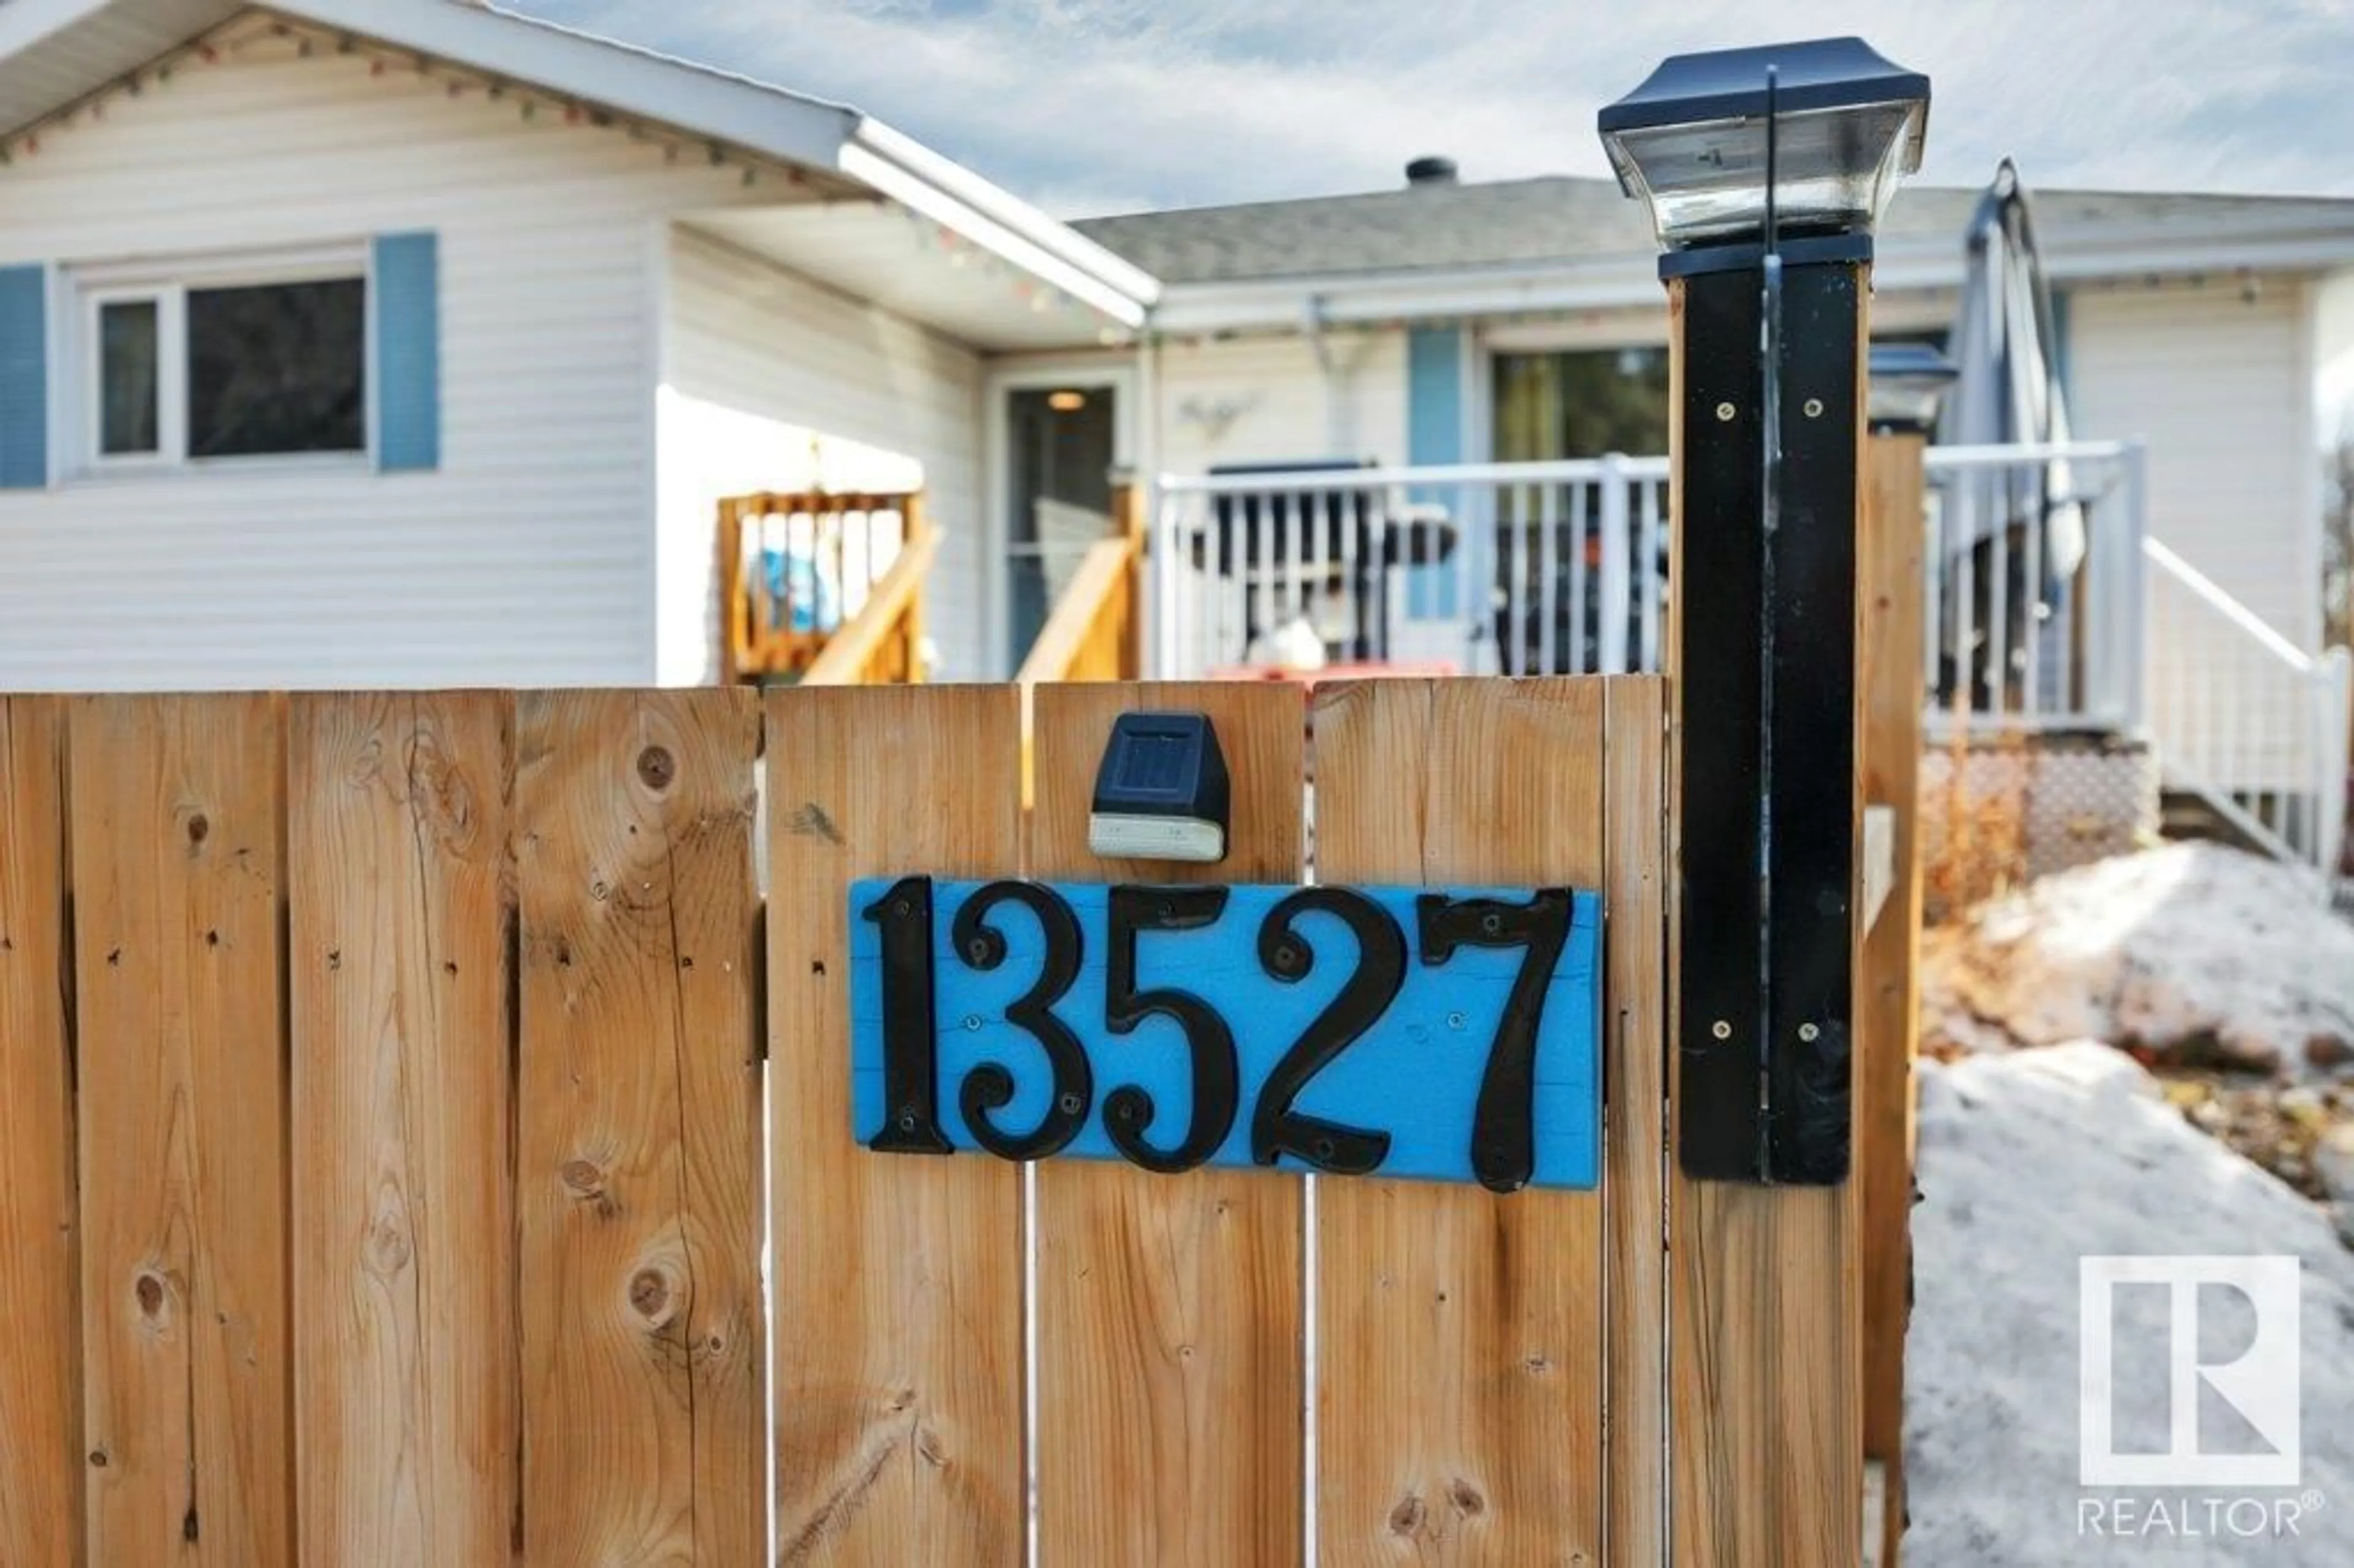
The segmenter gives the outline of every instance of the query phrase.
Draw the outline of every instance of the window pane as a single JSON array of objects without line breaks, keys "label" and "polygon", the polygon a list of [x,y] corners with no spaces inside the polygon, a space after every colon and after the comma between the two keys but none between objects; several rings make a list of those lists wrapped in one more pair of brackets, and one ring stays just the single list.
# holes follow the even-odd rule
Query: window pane
[{"label": "window pane", "polygon": [[1499,461],[1541,461],[1596,457],[1614,452],[1642,456],[1666,453],[1669,418],[1666,349],[1645,346],[1590,352],[1498,355],[1496,362],[1494,450]]},{"label": "window pane", "polygon": [[192,291],[187,294],[188,371],[188,453],[192,458],[362,450],[365,446],[365,369],[364,282],[351,280]]},{"label": "window pane", "polygon": [[153,299],[103,304],[100,307],[101,393],[100,450],[105,456],[153,453],[158,450],[158,306]]}]

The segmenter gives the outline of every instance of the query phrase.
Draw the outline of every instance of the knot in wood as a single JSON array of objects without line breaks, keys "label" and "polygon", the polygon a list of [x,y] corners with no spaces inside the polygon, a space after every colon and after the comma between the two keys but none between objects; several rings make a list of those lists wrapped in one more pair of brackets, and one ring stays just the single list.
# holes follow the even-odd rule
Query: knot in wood
[{"label": "knot in wood", "polygon": [[383,1277],[397,1275],[408,1266],[414,1247],[407,1229],[403,1207],[397,1196],[387,1199],[370,1224],[364,1245],[364,1266],[372,1273]]},{"label": "knot in wood", "polygon": [[600,1195],[604,1190],[604,1172],[593,1160],[577,1158],[565,1162],[560,1170],[561,1180],[573,1197],[585,1199]]},{"label": "knot in wood", "polygon": [[1392,1533],[1403,1537],[1413,1537],[1420,1529],[1424,1517],[1424,1507],[1418,1496],[1409,1493],[1399,1500],[1389,1514],[1388,1526]]},{"label": "knot in wood", "polygon": [[144,1271],[138,1276],[134,1284],[134,1295],[143,1316],[152,1320],[162,1317],[166,1302],[165,1286],[161,1277],[152,1271]]},{"label": "knot in wood", "polygon": [[641,779],[650,789],[660,791],[666,789],[675,779],[675,761],[672,753],[664,747],[656,745],[645,747],[637,758],[637,771]]},{"label": "knot in wood", "polygon": [[191,815],[186,821],[185,831],[190,845],[201,845],[209,835],[209,820],[204,812],[197,812]]},{"label": "knot in wood", "polygon": [[630,1299],[634,1309],[652,1326],[659,1328],[668,1321],[673,1295],[670,1280],[660,1269],[645,1268],[634,1275],[630,1285]]},{"label": "knot in wood", "polygon": [[1485,1510],[1485,1501],[1483,1494],[1469,1481],[1458,1478],[1452,1482],[1448,1489],[1448,1500],[1458,1513],[1467,1518],[1478,1516]]}]

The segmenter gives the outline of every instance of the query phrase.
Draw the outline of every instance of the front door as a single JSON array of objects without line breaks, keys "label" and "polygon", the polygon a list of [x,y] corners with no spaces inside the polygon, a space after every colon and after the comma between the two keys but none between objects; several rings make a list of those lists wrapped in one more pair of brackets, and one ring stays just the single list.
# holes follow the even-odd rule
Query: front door
[{"label": "front door", "polygon": [[1115,533],[1112,516],[1112,471],[1119,457],[1116,391],[1101,384],[1013,388],[1006,391],[1008,432],[1007,596],[1010,667],[1018,669],[1089,546]]}]

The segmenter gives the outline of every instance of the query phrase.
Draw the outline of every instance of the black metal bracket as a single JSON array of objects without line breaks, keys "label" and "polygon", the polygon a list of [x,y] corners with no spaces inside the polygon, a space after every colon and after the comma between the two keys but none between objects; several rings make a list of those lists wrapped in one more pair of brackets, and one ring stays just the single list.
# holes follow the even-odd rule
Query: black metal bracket
[{"label": "black metal bracket", "polygon": [[[1844,1181],[1850,1164],[1856,525],[1859,496],[1861,266],[1850,260],[1800,260],[1787,245],[1779,255],[1781,315],[1769,375],[1764,252],[1746,269],[1694,271],[1684,278],[1684,372],[1680,435],[1682,526],[1675,584],[1681,689],[1679,1163],[1694,1179],[1821,1185]],[[1779,415],[1778,461],[1766,461],[1769,388]]]}]

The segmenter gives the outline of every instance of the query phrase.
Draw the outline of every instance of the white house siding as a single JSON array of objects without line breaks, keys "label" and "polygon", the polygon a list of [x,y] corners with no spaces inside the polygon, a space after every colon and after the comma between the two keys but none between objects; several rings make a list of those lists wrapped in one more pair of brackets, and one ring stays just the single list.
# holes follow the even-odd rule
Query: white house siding
[{"label": "white house siding", "polygon": [[[2285,277],[2076,293],[2070,306],[2072,415],[2079,434],[2093,438],[2141,436],[2148,442],[2148,530],[2297,647],[2319,643],[2318,507],[2312,321],[2306,280]],[[2218,784],[2251,789],[2307,789],[2315,770],[2296,748],[2303,717],[2293,684],[2279,679],[2240,687],[2229,700],[2201,696],[2206,682],[2220,676],[2259,676],[2271,662],[2249,641],[2185,637],[2160,619],[2149,627],[2147,685],[2154,730],[2160,741],[2178,746],[2211,726],[2232,736]],[[2152,599],[2159,607],[2186,601],[2170,592]],[[2228,719],[2213,706],[2228,700]]]},{"label": "white house siding", "polygon": [[2073,424],[2087,439],[2141,437],[2149,442],[2149,530],[2299,647],[2318,643],[2317,467],[2312,358],[2306,283],[2297,278],[2266,278],[2251,284],[2219,277],[2203,287],[2078,291],[2071,297],[2069,334]]},{"label": "white house siding", "polygon": [[364,58],[263,58],[241,54],[209,67],[190,62],[135,99],[119,96],[0,172],[0,263],[91,261],[358,240],[379,232],[430,228],[440,235],[443,443],[439,472],[379,476],[355,463],[103,481],[66,478],[49,493],[0,493],[0,689],[639,683],[656,675],[653,503],[656,284],[665,212],[739,199],[735,173],[666,165],[661,149],[544,111],[527,123],[513,101],[448,98],[446,85],[396,68],[376,78]]},{"label": "white house siding", "polygon": [[974,352],[877,306],[854,300],[688,228],[673,237],[660,408],[660,680],[675,683],[707,679],[716,660],[715,505],[723,495],[823,484],[837,491],[921,488],[942,542],[926,607],[945,675],[971,679],[983,673],[984,519],[981,491],[981,366]]},{"label": "white house siding", "polygon": [[1405,335],[1402,330],[1363,332],[1343,329],[1329,334],[1324,343],[1333,373],[1320,368],[1314,346],[1304,336],[1289,335],[1166,344],[1160,355],[1159,467],[1172,473],[1197,472],[1212,465],[1365,457],[1396,464],[1407,457],[1407,387]]}]

